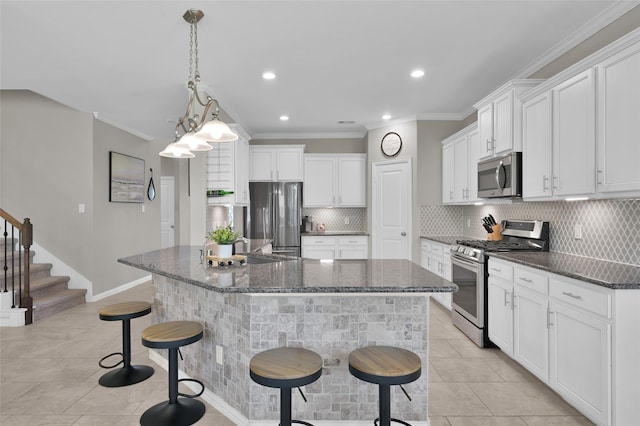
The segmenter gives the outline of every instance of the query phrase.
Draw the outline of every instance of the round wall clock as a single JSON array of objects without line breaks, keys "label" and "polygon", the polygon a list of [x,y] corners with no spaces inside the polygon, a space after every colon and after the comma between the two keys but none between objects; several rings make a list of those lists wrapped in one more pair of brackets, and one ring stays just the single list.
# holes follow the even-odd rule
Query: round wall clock
[{"label": "round wall clock", "polygon": [[381,141],[381,150],[384,156],[389,157],[394,157],[399,154],[402,148],[402,142],[401,138],[398,133],[393,132],[389,132],[385,134]]}]

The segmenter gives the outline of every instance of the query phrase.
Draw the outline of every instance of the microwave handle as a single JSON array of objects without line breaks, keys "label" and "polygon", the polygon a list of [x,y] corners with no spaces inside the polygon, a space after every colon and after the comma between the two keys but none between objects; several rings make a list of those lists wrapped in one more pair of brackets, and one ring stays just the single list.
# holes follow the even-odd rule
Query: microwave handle
[{"label": "microwave handle", "polygon": [[504,168],[503,161],[500,161],[498,166],[496,167],[495,176],[495,177],[497,188],[501,192],[505,191],[504,190],[504,186],[506,185],[506,173],[505,176],[505,183],[501,185],[501,181],[500,177],[501,173]]}]

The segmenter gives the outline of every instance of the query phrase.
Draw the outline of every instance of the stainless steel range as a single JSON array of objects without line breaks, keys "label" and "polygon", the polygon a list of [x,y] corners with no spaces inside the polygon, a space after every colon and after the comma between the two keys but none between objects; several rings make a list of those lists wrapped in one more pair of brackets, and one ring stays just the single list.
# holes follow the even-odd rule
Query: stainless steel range
[{"label": "stainless steel range", "polygon": [[450,247],[452,267],[452,280],[459,288],[458,292],[453,292],[453,301],[452,318],[453,324],[463,332],[480,347],[489,347],[493,346],[488,337],[487,287],[488,275],[487,262],[491,252],[502,252],[518,250],[537,251],[549,251],[549,222],[536,220],[506,220],[501,222],[502,234],[502,241],[474,240],[459,240]]}]

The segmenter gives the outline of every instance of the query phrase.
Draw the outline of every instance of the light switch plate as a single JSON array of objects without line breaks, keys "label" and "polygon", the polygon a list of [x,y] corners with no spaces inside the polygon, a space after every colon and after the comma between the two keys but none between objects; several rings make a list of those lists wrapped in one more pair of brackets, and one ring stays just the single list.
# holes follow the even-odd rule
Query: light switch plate
[{"label": "light switch plate", "polygon": [[219,345],[216,345],[216,361],[219,365],[223,365],[223,347]]},{"label": "light switch plate", "polygon": [[576,224],[574,227],[574,238],[579,240],[582,239],[582,227],[580,224]]}]

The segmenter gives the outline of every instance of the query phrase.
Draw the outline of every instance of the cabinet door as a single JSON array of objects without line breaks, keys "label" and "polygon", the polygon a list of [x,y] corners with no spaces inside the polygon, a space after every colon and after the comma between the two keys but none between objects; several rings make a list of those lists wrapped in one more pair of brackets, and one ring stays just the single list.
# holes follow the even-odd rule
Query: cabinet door
[{"label": "cabinet door", "polygon": [[364,155],[357,155],[359,156],[338,157],[337,192],[337,204],[343,207],[366,207],[366,160]]},{"label": "cabinet door", "polygon": [[552,163],[551,92],[546,92],[526,102],[523,107],[523,197],[547,197],[552,195],[551,191]]},{"label": "cabinet door", "polygon": [[550,304],[551,317],[550,338],[550,374],[549,383],[555,390],[577,407],[587,416],[599,424],[609,424],[611,387],[610,342],[610,325],[596,318],[579,312],[551,299]]},{"label": "cabinet door", "polygon": [[595,192],[595,101],[593,71],[590,69],[562,83],[553,89],[553,192],[557,195],[574,195],[591,194]]},{"label": "cabinet door", "polygon": [[249,181],[271,181],[275,179],[273,171],[276,166],[276,154],[274,148],[250,147],[249,160]]},{"label": "cabinet door", "polygon": [[305,159],[303,192],[304,190],[303,202],[305,207],[320,207],[333,206],[336,201],[334,193],[334,189],[336,185],[336,162],[334,157],[329,157],[322,155],[317,156],[311,155],[306,155]]},{"label": "cabinet door", "polygon": [[303,150],[299,148],[277,148],[277,168],[275,174],[275,179],[279,181],[295,181],[302,182],[304,179],[303,154]]},{"label": "cabinet door", "polygon": [[235,162],[234,160],[235,176],[235,200],[237,205],[249,205],[249,144],[247,139],[240,139],[233,143],[234,145]]},{"label": "cabinet door", "polygon": [[443,146],[442,151],[442,199],[443,203],[454,203],[455,182],[454,178],[455,174],[455,148],[454,143]]},{"label": "cabinet door", "polygon": [[479,159],[480,139],[479,130],[474,130],[468,134],[468,165],[467,170],[469,171],[468,180],[467,202],[473,202],[479,200],[477,192],[478,185],[477,178],[478,163]]},{"label": "cabinet door", "polygon": [[496,155],[504,153],[513,149],[514,143],[513,118],[513,94],[511,90],[497,98],[493,103],[493,154]]},{"label": "cabinet door", "polygon": [[514,358],[530,371],[544,381],[548,380],[548,356],[549,352],[548,345],[548,297],[516,286],[514,290]]},{"label": "cabinet door", "polygon": [[468,172],[468,144],[466,134],[464,137],[454,142],[454,200],[457,202],[465,202],[468,198],[468,181],[469,177]]},{"label": "cabinet door", "polygon": [[513,322],[512,299],[513,285],[509,282],[505,281],[489,276],[488,283],[488,332],[490,340],[499,347],[502,351],[511,356],[513,353]]},{"label": "cabinet door", "polygon": [[493,155],[493,140],[494,136],[493,129],[493,104],[489,103],[489,104],[479,109],[477,114],[478,120],[479,142],[479,158],[482,159],[490,157]]},{"label": "cabinet door", "polygon": [[640,191],[640,144],[638,140],[638,120],[640,116],[640,42],[635,44],[606,60],[598,68],[598,191],[603,192],[628,191]]}]

